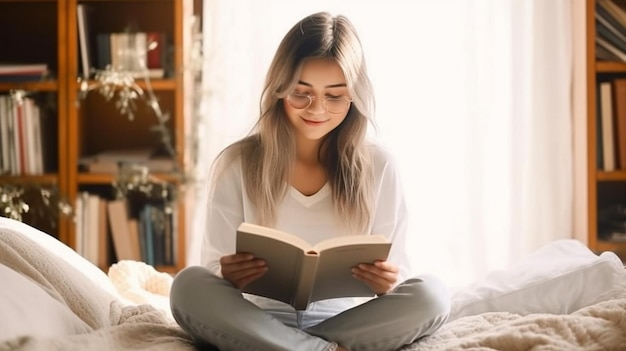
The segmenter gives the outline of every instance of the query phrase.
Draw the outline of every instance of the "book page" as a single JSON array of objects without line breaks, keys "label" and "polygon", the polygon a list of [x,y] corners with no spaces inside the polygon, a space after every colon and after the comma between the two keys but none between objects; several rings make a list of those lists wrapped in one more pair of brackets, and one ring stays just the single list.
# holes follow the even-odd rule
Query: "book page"
[{"label": "book page", "polygon": [[288,243],[291,245],[299,248],[303,251],[308,251],[312,250],[312,246],[307,242],[301,238],[295,235],[286,232],[271,228],[244,222],[238,228],[238,233],[244,233],[253,234],[257,236],[261,236]]},{"label": "book page", "polygon": [[313,246],[313,250],[319,252],[335,247],[348,246],[363,243],[363,244],[372,243],[388,243],[388,239],[381,235],[353,235],[351,236],[342,236],[336,237],[322,241]]},{"label": "book page", "polygon": [[244,287],[243,292],[275,299],[290,304],[295,293],[298,285],[300,274],[300,266],[304,251],[300,248],[289,243],[276,240],[268,236],[254,234],[238,231],[237,234],[237,245],[236,249],[238,253],[245,252],[253,253],[255,257],[264,259],[268,265],[268,270],[263,276]]},{"label": "book page", "polygon": [[316,301],[330,298],[345,297],[372,297],[375,295],[369,286],[353,277],[351,269],[360,263],[372,263],[377,260],[386,260],[391,246],[391,243],[366,243],[349,246],[341,246],[334,248],[329,248],[322,251],[320,253],[314,286],[311,296],[311,301]]}]

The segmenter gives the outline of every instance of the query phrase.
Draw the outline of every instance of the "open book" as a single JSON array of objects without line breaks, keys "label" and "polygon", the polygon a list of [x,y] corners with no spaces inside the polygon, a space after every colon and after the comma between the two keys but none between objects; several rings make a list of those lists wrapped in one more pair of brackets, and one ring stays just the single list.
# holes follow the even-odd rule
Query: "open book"
[{"label": "open book", "polygon": [[323,241],[313,246],[297,236],[281,231],[248,223],[242,223],[237,230],[236,249],[238,253],[248,252],[266,261],[269,269],[263,276],[244,287],[243,292],[266,297],[285,302],[300,310],[306,309],[309,303],[324,299],[344,297],[374,297],[374,293],[368,285],[352,277],[351,268],[361,263],[373,263],[377,260],[386,260],[392,244],[382,235],[341,236]]}]

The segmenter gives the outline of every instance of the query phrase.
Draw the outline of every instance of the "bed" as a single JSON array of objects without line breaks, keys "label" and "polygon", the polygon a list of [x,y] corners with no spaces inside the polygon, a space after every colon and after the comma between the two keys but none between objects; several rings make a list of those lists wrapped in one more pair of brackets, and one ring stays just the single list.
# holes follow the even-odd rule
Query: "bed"
[{"label": "bed", "polygon": [[[55,239],[25,224],[5,218],[0,219],[0,350],[38,351],[71,350],[132,350],[178,351],[195,350],[192,341],[176,326],[168,307],[170,276],[140,262],[122,261],[112,266],[106,274]],[[453,293],[450,319],[438,332],[403,348],[402,351],[447,350],[626,350],[626,270],[617,256],[609,252],[595,255],[579,242],[572,240],[562,240],[549,244],[518,264],[504,271],[493,272],[483,279]]]}]

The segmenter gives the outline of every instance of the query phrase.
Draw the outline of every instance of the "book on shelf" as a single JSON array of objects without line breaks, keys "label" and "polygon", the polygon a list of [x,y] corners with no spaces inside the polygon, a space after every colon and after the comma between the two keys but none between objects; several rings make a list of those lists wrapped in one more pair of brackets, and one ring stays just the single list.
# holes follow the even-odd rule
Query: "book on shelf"
[{"label": "book on shelf", "polygon": [[616,168],[614,119],[613,106],[612,83],[607,81],[608,82],[600,82],[600,97],[598,100],[601,105],[601,122],[602,126],[603,158],[604,171],[614,171]]},{"label": "book on shelf", "polygon": [[100,251],[99,248],[100,241],[99,237],[100,221],[99,214],[100,216],[99,205],[100,200],[97,194],[92,194],[87,192],[83,192],[84,196],[85,196],[83,204],[84,208],[83,211],[84,217],[85,239],[85,244],[83,256],[96,265],[99,263],[99,259],[98,255]]},{"label": "book on shelf", "polygon": [[626,12],[618,5],[612,0],[596,0],[596,11],[600,11],[605,17],[610,18],[616,27],[621,27],[626,33]]},{"label": "book on shelf", "polygon": [[603,39],[610,44],[613,48],[613,50],[617,49],[621,54],[626,54],[626,36],[618,31],[614,28],[606,21],[600,16],[596,12],[596,26],[597,36]]},{"label": "book on shelf", "polygon": [[619,61],[624,61],[624,57],[626,54],[626,27],[618,20],[614,16],[606,7],[606,6],[598,2],[595,9],[596,41],[600,49],[596,54],[597,59],[601,56],[607,57],[612,55]]},{"label": "book on shelf", "polygon": [[111,57],[110,34],[108,33],[100,33],[96,35],[96,67],[101,70],[107,69],[107,66],[111,65]]},{"label": "book on shelf", "polygon": [[10,113],[9,115],[10,98],[7,94],[0,96],[0,140],[1,150],[0,158],[2,166],[0,170],[3,173],[12,173],[12,169],[13,169],[11,157],[13,156],[13,150],[12,131],[10,128],[9,123]]},{"label": "book on shelf", "polygon": [[166,37],[165,33],[159,32],[146,32],[147,48],[147,68],[152,69],[162,69],[166,67],[167,55],[166,41]]},{"label": "book on shelf", "polygon": [[141,261],[142,257],[138,247],[137,246],[138,239],[131,236],[136,235],[135,228],[131,228],[132,224],[129,213],[128,202],[125,200],[121,199],[109,201],[107,205],[108,213],[109,225],[111,229],[112,238],[117,260],[130,260]]},{"label": "book on shelf", "polygon": [[595,10],[596,10],[595,15],[596,19],[600,21],[602,25],[606,27],[609,30],[615,35],[619,36],[622,40],[626,40],[626,26],[614,15],[616,14],[613,9],[606,6],[606,1],[605,3],[597,2]]},{"label": "book on shelf", "polygon": [[91,74],[91,54],[90,50],[91,48],[90,35],[89,31],[90,27],[88,20],[88,8],[86,4],[77,4],[77,22],[78,42],[82,72],[82,77],[87,80]]},{"label": "book on shelf", "polygon": [[604,156],[603,150],[602,127],[602,112],[600,99],[601,93],[600,84],[596,84],[596,96],[598,101],[596,103],[596,119],[595,117],[596,123],[596,164],[597,170],[604,170],[603,154]]},{"label": "book on shelf", "polygon": [[375,295],[369,286],[353,277],[351,269],[361,263],[373,263],[378,260],[387,260],[391,244],[383,235],[369,235],[341,236],[325,240],[315,245],[311,245],[295,235],[282,231],[249,223],[241,223],[236,232],[236,252],[241,253],[246,252],[265,260],[269,269],[264,275],[243,288],[243,292],[266,297],[284,302],[299,310],[305,309],[311,302],[332,298],[349,297],[371,297]]},{"label": "book on shelf", "polygon": [[145,252],[141,251],[143,250],[141,242],[142,239],[139,227],[139,220],[132,217],[128,219],[129,239],[130,250],[132,251],[134,256],[144,261],[145,256]]},{"label": "book on shelf", "polygon": [[113,68],[124,71],[139,71],[147,67],[147,37],[145,32],[122,32],[118,33],[110,33],[111,57],[111,63]]},{"label": "book on shelf", "polygon": [[626,62],[626,54],[603,38],[596,36],[595,40],[598,45],[606,50],[616,57],[621,61]]},{"label": "book on shelf", "polygon": [[48,68],[47,64],[43,63],[6,63],[0,62],[0,75],[28,74],[34,74],[43,75],[48,72]]},{"label": "book on shelf", "polygon": [[109,247],[111,251],[115,253],[116,260],[129,260],[142,261],[152,266],[171,265],[176,264],[175,253],[176,230],[173,217],[176,212],[175,206],[166,209],[163,203],[129,197],[121,199],[106,200],[106,211],[107,223],[110,229],[110,239],[112,243]]},{"label": "book on shelf", "polygon": [[169,157],[155,155],[154,150],[148,149],[125,149],[123,150],[111,150],[102,152],[94,155],[84,157],[79,160],[79,167],[86,172],[95,173],[113,174],[117,173],[124,164],[133,164],[146,167],[151,172],[159,172],[166,173],[176,171],[176,162],[173,158]]},{"label": "book on shelf", "polygon": [[147,231],[145,235],[149,245],[148,250],[150,261],[145,261],[148,263],[154,265],[163,265],[172,264],[171,257],[171,245],[166,247],[166,242],[171,239],[172,234],[170,229],[171,227],[171,221],[167,218],[172,216],[166,212],[162,205],[152,204],[146,204],[142,210],[147,226]]},{"label": "book on shelf", "polygon": [[96,194],[90,193],[86,191],[82,191],[77,194],[75,202],[76,234],[75,251],[89,261],[102,268],[108,267],[110,260],[109,250],[111,250],[106,207],[107,201]]},{"label": "book on shelf", "polygon": [[39,81],[47,78],[49,74],[48,65],[44,63],[6,63],[0,62],[0,82],[20,82]]},{"label": "book on shelf", "polygon": [[141,252],[143,253],[142,257],[144,262],[150,265],[155,265],[155,250],[156,252],[154,236],[155,237],[153,228],[154,228],[153,209],[150,205],[144,205],[141,209],[139,213],[139,221],[140,227],[139,231],[141,239],[140,241],[142,246]]},{"label": "book on shelf", "polygon": [[96,35],[96,52],[97,68],[103,70],[110,66],[113,70],[130,72],[133,77],[137,79],[145,78],[158,79],[165,77],[165,65],[167,57],[165,34],[158,32],[115,32],[111,33],[100,33]]},{"label": "book on shelf", "polygon": [[598,43],[596,43],[595,53],[596,59],[596,60],[605,61],[622,61],[622,59],[611,51],[602,46]]},{"label": "book on shelf", "polygon": [[108,223],[107,212],[107,205],[108,201],[103,198],[98,198],[98,226],[98,241],[97,266],[104,268],[108,268],[111,262],[110,254],[111,250],[111,237]]},{"label": "book on shelf", "polygon": [[617,169],[626,169],[626,78],[619,78],[612,81],[613,89],[615,131],[617,156]]},{"label": "book on shelf", "polygon": [[35,175],[44,173],[46,160],[46,151],[44,147],[47,136],[43,131],[46,125],[40,109],[33,99],[29,97],[24,98],[22,102],[18,103],[8,95],[0,95],[0,169],[10,174],[16,175],[20,174]]}]

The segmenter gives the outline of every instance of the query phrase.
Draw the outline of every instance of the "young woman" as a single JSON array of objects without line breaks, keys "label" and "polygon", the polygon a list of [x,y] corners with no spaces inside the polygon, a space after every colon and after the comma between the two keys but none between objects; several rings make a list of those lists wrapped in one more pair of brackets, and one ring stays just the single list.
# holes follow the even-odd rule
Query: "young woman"
[{"label": "young woman", "polygon": [[[437,330],[446,320],[449,309],[448,295],[443,285],[431,276],[414,277],[410,265],[406,228],[407,214],[398,174],[389,154],[380,147],[365,142],[366,129],[373,116],[374,100],[359,39],[347,17],[317,13],[303,19],[290,29],[280,44],[269,69],[261,102],[261,114],[253,133],[225,149],[215,161],[207,221],[208,225],[202,253],[204,267],[195,266],[184,269],[175,277],[171,291],[171,305],[173,314],[180,326],[202,344],[209,344],[224,350],[395,350]],[[235,231],[242,222],[250,222],[297,234],[310,243],[341,235],[385,234],[393,244],[388,260],[353,267],[353,276],[367,284],[378,297],[365,302],[352,298],[328,299],[311,304],[306,310],[298,311],[281,302],[242,293],[240,289],[270,270],[263,260],[246,253],[235,253]]]}]

